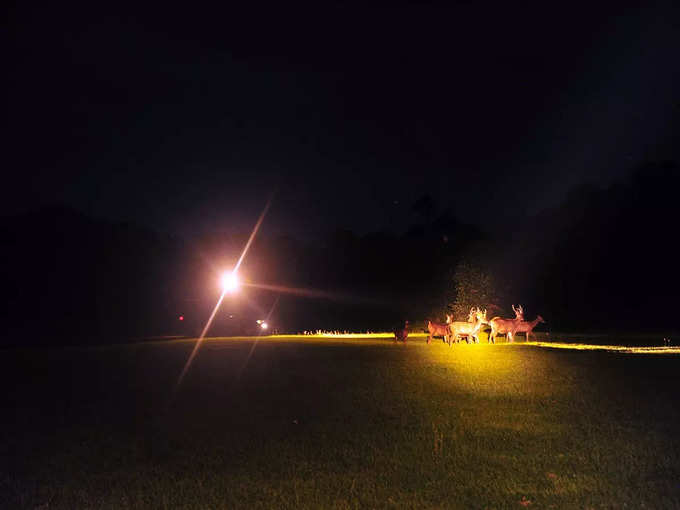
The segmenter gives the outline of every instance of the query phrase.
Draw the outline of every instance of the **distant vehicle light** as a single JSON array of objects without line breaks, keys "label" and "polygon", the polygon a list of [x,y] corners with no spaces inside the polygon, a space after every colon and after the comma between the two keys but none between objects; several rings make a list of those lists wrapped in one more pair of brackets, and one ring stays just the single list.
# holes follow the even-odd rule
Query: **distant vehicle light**
[{"label": "distant vehicle light", "polygon": [[226,293],[233,293],[237,291],[239,287],[239,283],[237,275],[233,272],[225,272],[222,277],[221,281],[223,289]]},{"label": "distant vehicle light", "polygon": [[265,322],[261,322],[260,326],[261,328],[266,330],[268,328],[268,324]]},{"label": "distant vehicle light", "polygon": [[184,319],[184,316],[182,315],[181,315],[177,318],[181,321],[185,320]]}]

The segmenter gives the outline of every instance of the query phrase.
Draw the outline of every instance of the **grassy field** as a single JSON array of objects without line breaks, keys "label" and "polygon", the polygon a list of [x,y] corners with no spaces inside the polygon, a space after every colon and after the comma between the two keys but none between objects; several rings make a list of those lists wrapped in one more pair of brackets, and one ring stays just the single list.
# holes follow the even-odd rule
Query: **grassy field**
[{"label": "grassy field", "polygon": [[675,402],[680,374],[680,356],[555,349],[520,344],[445,346],[439,339],[428,346],[421,337],[405,345],[378,338],[281,337],[262,339],[212,339],[205,342],[179,390],[173,395],[174,384],[195,342],[178,340],[93,348],[3,349],[0,442],[0,507],[5,508],[502,508],[680,508],[680,407]]}]

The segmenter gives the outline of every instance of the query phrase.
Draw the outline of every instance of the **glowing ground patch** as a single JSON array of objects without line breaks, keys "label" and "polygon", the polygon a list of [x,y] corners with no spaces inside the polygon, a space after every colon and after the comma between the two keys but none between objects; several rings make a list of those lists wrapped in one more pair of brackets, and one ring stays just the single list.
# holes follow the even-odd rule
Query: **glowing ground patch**
[{"label": "glowing ground patch", "polygon": [[617,352],[633,354],[680,354],[680,347],[657,347],[641,346],[637,347],[612,345],[598,345],[594,344],[568,343],[536,342],[529,342],[521,345],[529,345],[547,348],[579,350],[585,350]]}]

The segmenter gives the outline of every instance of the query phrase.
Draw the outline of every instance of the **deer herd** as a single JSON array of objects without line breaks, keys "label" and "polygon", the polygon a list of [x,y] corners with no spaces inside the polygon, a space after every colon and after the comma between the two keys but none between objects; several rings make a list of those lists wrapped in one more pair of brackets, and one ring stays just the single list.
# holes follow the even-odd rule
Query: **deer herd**
[{"label": "deer herd", "polygon": [[[497,335],[507,335],[508,342],[513,342],[517,333],[525,333],[527,341],[529,341],[531,333],[538,323],[545,322],[539,314],[533,321],[525,321],[524,316],[524,311],[521,305],[515,307],[513,303],[512,307],[515,314],[515,319],[505,319],[497,316],[487,321],[486,310],[482,311],[479,307],[470,309],[467,321],[453,321],[451,315],[447,315],[445,324],[427,321],[428,336],[427,343],[431,343],[433,337],[443,337],[445,342],[450,345],[454,342],[459,343],[461,338],[465,337],[467,342],[479,343],[479,334],[483,325],[487,325],[491,328],[488,337],[488,343],[494,343]],[[408,321],[404,329],[395,331],[395,340],[400,340],[405,342],[408,335]]]}]

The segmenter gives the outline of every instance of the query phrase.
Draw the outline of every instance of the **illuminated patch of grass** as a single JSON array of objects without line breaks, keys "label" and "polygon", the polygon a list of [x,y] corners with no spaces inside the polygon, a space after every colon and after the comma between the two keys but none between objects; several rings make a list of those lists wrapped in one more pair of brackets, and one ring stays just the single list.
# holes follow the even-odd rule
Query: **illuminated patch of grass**
[{"label": "illuminated patch of grass", "polygon": [[607,351],[542,349],[534,345],[445,345],[439,340],[428,346],[421,338],[403,345],[384,338],[323,338],[287,337],[208,339],[170,406],[167,399],[194,342],[181,340],[92,349],[6,351],[0,405],[9,412],[1,425],[0,453],[5,461],[0,474],[0,507],[99,508],[357,508],[361,507],[546,508],[671,508],[680,506],[680,444],[676,431],[680,410],[675,402],[680,356],[624,356]]}]

